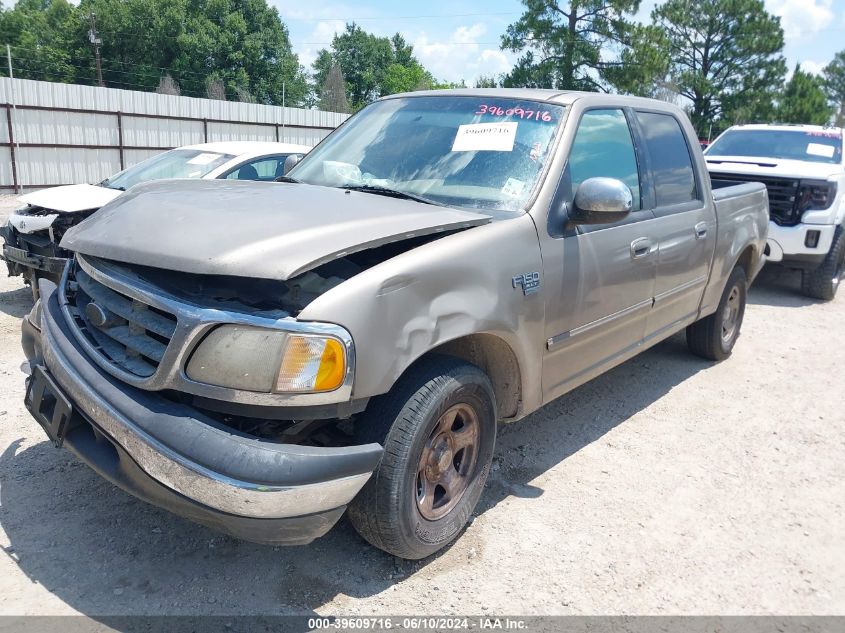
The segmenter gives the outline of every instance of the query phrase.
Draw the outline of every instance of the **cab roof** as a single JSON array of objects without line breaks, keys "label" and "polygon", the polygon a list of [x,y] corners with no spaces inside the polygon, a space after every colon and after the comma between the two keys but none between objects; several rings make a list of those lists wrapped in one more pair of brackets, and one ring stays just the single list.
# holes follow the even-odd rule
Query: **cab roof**
[{"label": "cab roof", "polygon": [[671,103],[648,98],[597,92],[531,88],[457,88],[459,89],[429,90],[400,93],[383,97],[379,100],[386,100],[396,98],[419,97],[446,97],[453,96],[487,98],[504,98],[543,101],[560,105],[568,106],[581,99],[603,99],[632,106],[652,106],[659,104],[669,109],[679,109]]}]

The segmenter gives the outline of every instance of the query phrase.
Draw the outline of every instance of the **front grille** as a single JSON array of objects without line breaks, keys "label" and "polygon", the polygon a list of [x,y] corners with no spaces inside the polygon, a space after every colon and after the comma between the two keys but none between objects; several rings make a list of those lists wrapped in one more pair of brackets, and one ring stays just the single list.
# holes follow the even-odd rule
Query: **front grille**
[{"label": "front grille", "polygon": [[[68,279],[65,291],[72,323],[103,358],[120,369],[143,378],[149,377],[155,372],[176,329],[177,321],[175,316],[112,289],[92,278],[77,264]],[[96,324],[92,320],[94,316]]]},{"label": "front grille", "polygon": [[799,180],[795,179],[744,175],[728,173],[720,173],[710,172],[711,179],[737,183],[756,182],[764,183],[768,192],[770,216],[773,221],[782,226],[792,226],[800,223],[801,215],[797,202],[798,198]]}]

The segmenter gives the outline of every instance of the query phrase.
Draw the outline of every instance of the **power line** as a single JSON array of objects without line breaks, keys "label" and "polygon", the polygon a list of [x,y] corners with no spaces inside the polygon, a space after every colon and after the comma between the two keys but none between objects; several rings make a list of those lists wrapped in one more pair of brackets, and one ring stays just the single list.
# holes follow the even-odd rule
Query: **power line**
[{"label": "power line", "polygon": [[[491,45],[499,46],[500,42],[497,41],[493,42],[483,42],[479,41],[467,42],[454,42],[446,41],[448,42],[433,41],[426,44],[427,45],[447,45],[451,46],[455,45],[484,46],[493,46]],[[334,42],[299,42],[300,45],[325,46],[331,46]],[[541,40],[532,40],[536,42]],[[410,46],[414,46],[413,42]]]},{"label": "power line", "polygon": [[[128,62],[120,60],[103,58],[102,63],[107,66],[110,64],[119,64],[124,67],[130,67],[148,69],[158,71],[162,71],[182,77],[188,76],[206,79],[215,71],[211,71],[207,74],[200,73],[193,71],[181,70],[170,67],[157,67],[153,65],[142,62]],[[76,67],[82,69],[91,70],[92,66],[66,61],[60,63]],[[27,51],[33,53],[40,52],[38,48],[24,47],[12,45],[11,48],[16,50]],[[108,67],[104,72],[109,73],[122,73],[131,74],[126,71],[116,70]],[[16,55],[13,59],[20,60],[27,60],[41,63],[34,58],[29,58]]]},{"label": "power line", "polygon": [[335,21],[351,22],[368,21],[399,20],[428,19],[458,18],[467,17],[484,17],[514,15],[521,15],[523,12],[494,12],[490,13],[471,13],[449,14],[416,15],[408,16],[380,16],[349,18],[295,18],[285,17],[280,14],[280,19],[284,22],[312,22]]}]

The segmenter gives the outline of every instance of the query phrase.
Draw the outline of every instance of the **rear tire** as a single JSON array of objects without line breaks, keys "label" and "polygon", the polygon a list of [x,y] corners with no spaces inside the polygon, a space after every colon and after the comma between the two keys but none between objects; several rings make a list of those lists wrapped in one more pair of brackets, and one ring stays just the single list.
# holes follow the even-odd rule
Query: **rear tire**
[{"label": "rear tire", "polygon": [[478,367],[452,357],[432,355],[413,365],[389,393],[373,401],[356,425],[360,442],[381,442],[384,448],[381,461],[368,482],[349,506],[350,521],[362,537],[376,547],[401,558],[420,559],[431,555],[452,541],[465,526],[484,488],[492,459],[496,432],[495,396],[490,380]]},{"label": "rear tire", "polygon": [[830,250],[821,265],[816,269],[802,271],[802,284],[801,289],[803,294],[808,297],[825,301],[831,301],[835,296],[841,281],[845,275],[845,233],[842,226],[836,228]]},{"label": "rear tire", "polygon": [[688,346],[692,353],[709,360],[720,361],[729,357],[739,336],[745,310],[747,294],[747,279],[745,271],[741,266],[737,266],[730,275],[717,309],[714,313],[688,326],[686,332]]}]

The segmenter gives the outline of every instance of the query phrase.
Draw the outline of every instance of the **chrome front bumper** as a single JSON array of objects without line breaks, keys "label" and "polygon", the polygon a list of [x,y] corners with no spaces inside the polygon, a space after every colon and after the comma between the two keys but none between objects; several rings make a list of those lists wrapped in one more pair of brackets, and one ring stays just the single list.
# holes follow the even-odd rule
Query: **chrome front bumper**
[{"label": "chrome front bumper", "polygon": [[40,347],[44,365],[80,414],[123,451],[152,479],[178,494],[214,511],[257,519],[273,519],[296,517],[343,508],[365,484],[382,455],[379,444],[334,448],[278,444],[239,434],[191,407],[170,401],[157,394],[124,384],[92,363],[69,330],[60,308],[55,285],[41,280],[42,296]]}]

